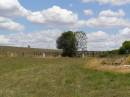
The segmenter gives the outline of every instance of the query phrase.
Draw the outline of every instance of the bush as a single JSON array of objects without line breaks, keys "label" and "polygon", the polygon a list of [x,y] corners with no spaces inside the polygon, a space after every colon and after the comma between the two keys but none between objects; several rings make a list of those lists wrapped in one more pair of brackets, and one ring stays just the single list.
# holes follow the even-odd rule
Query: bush
[{"label": "bush", "polygon": [[126,54],[126,49],[123,47],[122,46],[119,50],[119,54]]}]

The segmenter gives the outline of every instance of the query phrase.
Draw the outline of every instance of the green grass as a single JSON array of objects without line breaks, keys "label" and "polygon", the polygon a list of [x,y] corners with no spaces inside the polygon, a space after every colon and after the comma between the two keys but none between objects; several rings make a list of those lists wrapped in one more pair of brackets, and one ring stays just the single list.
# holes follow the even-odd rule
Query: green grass
[{"label": "green grass", "polygon": [[76,59],[62,58],[52,59],[54,58],[48,59],[44,59],[24,58],[0,58],[0,97],[130,97],[130,74],[119,74],[104,72],[96,71],[83,68],[84,60],[82,59]]}]

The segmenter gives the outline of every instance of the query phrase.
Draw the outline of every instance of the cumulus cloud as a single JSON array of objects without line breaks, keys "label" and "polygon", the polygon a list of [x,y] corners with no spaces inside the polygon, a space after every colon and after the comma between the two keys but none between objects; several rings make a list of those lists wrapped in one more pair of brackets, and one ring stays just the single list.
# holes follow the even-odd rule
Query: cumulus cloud
[{"label": "cumulus cloud", "polygon": [[45,24],[50,27],[56,27],[56,26],[64,28],[75,28],[82,25],[83,22],[78,19],[78,15],[77,14],[72,12],[72,11],[65,9],[62,8],[58,6],[52,6],[51,8],[40,10],[42,11],[35,11],[33,12],[29,10],[24,8],[19,2],[18,0],[1,0],[0,3],[0,16],[9,16],[7,17],[14,16],[21,16],[25,17],[25,18],[33,23]]},{"label": "cumulus cloud", "polygon": [[109,9],[110,10],[104,10],[99,13],[99,16],[112,17],[121,17],[125,16],[125,12],[122,10],[121,9],[116,12],[117,11],[113,11]]},{"label": "cumulus cloud", "polygon": [[105,28],[114,27],[130,27],[130,21],[126,19],[123,18],[124,15],[125,17],[125,12],[122,10],[120,10],[116,12],[117,11],[108,10],[104,10],[100,12],[98,16],[94,18],[90,18],[90,19],[86,21],[86,25],[89,27],[97,27],[102,28],[107,27]]},{"label": "cumulus cloud", "polygon": [[24,16],[28,13],[28,9],[27,11],[24,7],[23,8],[17,0],[0,0],[0,28],[2,29],[14,31],[21,31],[25,28],[24,27],[23,25],[12,20],[10,17],[20,16]]},{"label": "cumulus cloud", "polygon": [[45,24],[51,27],[57,27],[55,26],[59,27],[63,27],[66,28],[66,27],[71,28],[75,27],[76,28],[79,24],[79,27],[82,23],[83,22],[78,19],[78,15],[69,10],[65,9],[60,8],[62,7],[57,6],[53,6],[53,7],[46,9],[42,11],[33,12],[29,12],[27,16],[27,19],[32,22],[35,23]]},{"label": "cumulus cloud", "polygon": [[85,3],[92,2],[97,2],[101,4],[107,4],[118,5],[122,5],[129,4],[130,2],[130,0],[80,0]]},{"label": "cumulus cloud", "polygon": [[105,28],[116,27],[130,27],[130,22],[129,21],[122,18],[112,17],[98,17],[96,18],[92,18],[87,21],[86,24],[88,27],[97,27],[102,28],[107,27]]},{"label": "cumulus cloud", "polygon": [[24,29],[24,26],[11,20],[11,19],[3,17],[0,17],[0,28],[2,29],[6,29],[14,31],[20,31]]},{"label": "cumulus cloud", "polygon": [[46,9],[41,10],[43,11],[35,11],[33,12],[29,10],[24,8],[19,2],[18,0],[3,0],[1,1],[0,2],[0,16],[6,17],[10,18],[11,17],[21,16],[27,19],[27,20],[33,22],[31,23],[36,23],[45,25],[45,26],[53,28],[58,27],[56,28],[72,29],[77,29],[83,26],[84,25],[84,21],[80,20],[79,19],[77,14],[72,12],[72,11],[65,9],[62,8],[58,6],[51,6],[53,7]]},{"label": "cumulus cloud", "polygon": [[56,42],[57,38],[61,35],[62,31],[53,29],[51,30],[46,30],[35,32],[30,33],[26,33],[20,32],[22,33],[16,33],[8,35],[5,36],[9,39],[9,44],[15,46],[25,46],[30,45],[32,47],[44,48],[55,49],[56,47]]},{"label": "cumulus cloud", "polygon": [[90,9],[86,9],[88,10],[84,10],[84,14],[87,16],[89,16],[93,15],[93,11]]},{"label": "cumulus cloud", "polygon": [[[64,9],[63,9],[58,6],[53,6],[53,7],[46,10],[43,10],[41,13],[42,18],[41,19],[42,23],[50,23],[48,22],[52,23],[56,23],[56,22],[60,24],[62,23],[67,24],[68,24],[71,23],[69,24],[73,23],[71,24],[76,23],[74,22],[78,20],[78,18],[77,14],[75,14],[71,11]],[[35,16],[35,12],[34,15],[33,13],[31,13]],[[33,19],[32,21],[34,21]]]},{"label": "cumulus cloud", "polygon": [[22,6],[21,5],[18,1],[19,0],[0,0],[0,15],[3,16],[25,16],[28,12],[28,10],[27,10]]},{"label": "cumulus cloud", "polygon": [[[4,16],[4,14],[11,15],[18,15],[23,16],[33,23],[43,24],[45,26],[53,28],[57,28],[56,27],[60,29],[60,28],[69,29],[76,29],[81,28],[86,26],[89,27],[117,27],[115,26],[122,27],[129,27],[130,25],[129,21],[123,18],[124,15],[125,17],[125,12],[123,10],[113,11],[109,9],[110,10],[104,10],[100,12],[98,17],[94,18],[90,18],[89,20],[80,20],[77,14],[69,10],[61,8],[62,7],[56,6],[52,6],[51,8],[45,9],[41,11],[31,12],[33,11],[28,10],[21,6],[19,2],[16,0],[3,0],[5,1],[0,1],[0,11]],[[84,13],[87,15],[92,15],[93,13],[93,11],[89,9],[90,10],[84,10]],[[90,0],[85,0],[88,1]]]},{"label": "cumulus cloud", "polygon": [[130,40],[130,28],[125,28],[121,30],[117,33],[115,34],[110,34],[107,32],[100,31],[94,32],[92,32],[88,33],[88,50],[89,50],[98,51],[96,50],[100,51],[104,50],[108,50],[119,49],[117,48],[121,47],[122,43],[127,40]]},{"label": "cumulus cloud", "polygon": [[98,32],[92,32],[88,33],[88,50],[96,51],[100,51],[111,50],[119,47],[120,43],[121,42],[117,43],[116,41],[117,44],[113,43],[117,40],[114,39],[115,38],[117,37],[115,35],[114,38],[113,37],[113,35],[111,35],[106,32],[100,31],[96,31]]},{"label": "cumulus cloud", "polygon": [[4,45],[9,44],[9,39],[3,35],[0,35],[0,45]]}]

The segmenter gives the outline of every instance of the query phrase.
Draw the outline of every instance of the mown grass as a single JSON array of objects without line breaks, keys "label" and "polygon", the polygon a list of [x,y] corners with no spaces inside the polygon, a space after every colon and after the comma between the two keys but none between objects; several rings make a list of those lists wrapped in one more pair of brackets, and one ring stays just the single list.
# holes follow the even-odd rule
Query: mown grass
[{"label": "mown grass", "polygon": [[0,97],[130,97],[130,74],[121,74],[117,73],[103,72],[84,68],[84,59],[72,58],[74,59],[66,58],[50,58],[46,59],[26,58],[0,58]]}]

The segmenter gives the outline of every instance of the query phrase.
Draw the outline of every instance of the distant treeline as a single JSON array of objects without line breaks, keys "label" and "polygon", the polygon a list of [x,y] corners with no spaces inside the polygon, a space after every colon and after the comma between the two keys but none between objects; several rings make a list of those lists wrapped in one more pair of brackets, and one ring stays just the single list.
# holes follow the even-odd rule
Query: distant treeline
[{"label": "distant treeline", "polygon": [[112,54],[121,55],[126,54],[130,54],[130,41],[127,41],[123,42],[121,47],[118,49],[117,49],[110,51],[106,51],[107,53],[105,54]]}]

